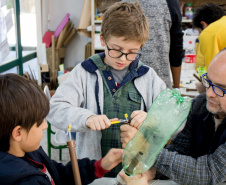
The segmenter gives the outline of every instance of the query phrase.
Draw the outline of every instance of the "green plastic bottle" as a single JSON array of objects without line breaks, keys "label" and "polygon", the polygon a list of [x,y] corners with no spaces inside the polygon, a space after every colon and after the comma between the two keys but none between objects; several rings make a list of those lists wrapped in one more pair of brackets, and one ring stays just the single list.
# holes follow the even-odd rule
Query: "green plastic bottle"
[{"label": "green plastic bottle", "polygon": [[204,66],[199,67],[197,68],[197,72],[199,77],[203,74],[206,73],[206,70]]},{"label": "green plastic bottle", "polygon": [[148,170],[154,163],[158,155],[167,142],[171,137],[178,129],[186,119],[188,115],[191,105],[191,99],[188,97],[181,97],[179,89],[175,89],[171,90],[167,89],[162,91],[159,95],[154,101],[148,112],[146,119],[144,121],[134,137],[126,146],[123,153],[122,166],[123,164],[123,170],[127,175],[132,176],[140,174]]}]

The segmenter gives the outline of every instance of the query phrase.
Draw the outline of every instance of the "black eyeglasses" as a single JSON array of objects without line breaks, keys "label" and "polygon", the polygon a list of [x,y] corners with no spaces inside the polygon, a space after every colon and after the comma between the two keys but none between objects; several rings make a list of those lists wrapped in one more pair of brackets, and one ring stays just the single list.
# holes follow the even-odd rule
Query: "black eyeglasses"
[{"label": "black eyeglasses", "polygon": [[141,53],[123,53],[122,51],[114,49],[110,49],[105,41],[108,51],[108,55],[113,58],[119,58],[123,56],[124,55],[125,55],[127,60],[130,61],[134,61],[132,60],[139,59],[141,57]]},{"label": "black eyeglasses", "polygon": [[201,81],[204,87],[208,88],[212,87],[214,93],[219,96],[222,97],[224,97],[224,94],[226,94],[226,90],[225,90],[218,86],[213,84],[208,80],[207,80],[206,76],[207,78],[207,73],[203,74],[201,77]]}]

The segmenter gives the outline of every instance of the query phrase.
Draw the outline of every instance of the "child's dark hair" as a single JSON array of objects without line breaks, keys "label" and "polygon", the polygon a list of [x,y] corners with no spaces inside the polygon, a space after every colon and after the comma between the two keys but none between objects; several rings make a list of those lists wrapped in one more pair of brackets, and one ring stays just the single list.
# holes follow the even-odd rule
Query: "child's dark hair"
[{"label": "child's dark hair", "polygon": [[3,75],[0,75],[0,150],[5,152],[9,150],[9,143],[12,132],[15,127],[19,125],[23,128],[29,131],[36,122],[39,127],[47,115],[49,111],[49,100],[41,89],[35,84],[31,81],[21,76],[14,74],[7,74]]},{"label": "child's dark hair", "polygon": [[221,18],[221,17],[225,15],[225,13],[223,9],[219,6],[215,4],[211,3],[210,4],[206,4],[202,6],[197,8],[194,15],[192,23],[194,28],[199,28],[203,29],[201,22],[202,21],[206,22],[208,25],[216,21]]}]

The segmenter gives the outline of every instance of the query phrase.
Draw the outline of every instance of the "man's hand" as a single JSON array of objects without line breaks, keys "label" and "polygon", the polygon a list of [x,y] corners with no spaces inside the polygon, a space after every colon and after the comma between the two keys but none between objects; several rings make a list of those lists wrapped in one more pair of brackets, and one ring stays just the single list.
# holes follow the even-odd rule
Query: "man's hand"
[{"label": "man's hand", "polygon": [[120,126],[121,134],[120,133],[121,138],[122,148],[125,148],[126,144],[133,138],[137,131],[137,129],[127,124],[122,125]]},{"label": "man's hand", "polygon": [[111,149],[102,160],[101,163],[101,167],[106,170],[110,170],[112,169],[116,166],[122,161],[123,149]]},{"label": "man's hand", "polygon": [[195,84],[196,86],[197,91],[201,94],[202,93],[206,92],[206,87],[203,86],[201,82],[199,82]]},{"label": "man's hand", "polygon": [[153,167],[150,168],[150,169],[143,173],[144,174],[146,175],[148,181],[153,180],[156,176],[156,169]]},{"label": "man's hand", "polygon": [[132,178],[128,176],[122,171],[120,173],[119,171],[119,176],[123,179],[126,184],[127,185],[148,185],[148,182],[146,174],[142,174],[139,176],[141,176],[137,181],[137,179],[135,180],[132,176]]},{"label": "man's hand", "polygon": [[106,115],[93,115],[89,117],[86,121],[86,126],[90,128],[90,129],[95,131],[96,130],[102,130],[107,128],[111,126],[111,121],[113,121],[116,119],[109,120]]},{"label": "man's hand", "polygon": [[138,129],[139,129],[141,125],[145,119],[147,115],[148,114],[144,111],[138,110],[137,111],[133,111],[133,113],[131,115],[131,119],[132,119],[130,123],[130,125]]}]

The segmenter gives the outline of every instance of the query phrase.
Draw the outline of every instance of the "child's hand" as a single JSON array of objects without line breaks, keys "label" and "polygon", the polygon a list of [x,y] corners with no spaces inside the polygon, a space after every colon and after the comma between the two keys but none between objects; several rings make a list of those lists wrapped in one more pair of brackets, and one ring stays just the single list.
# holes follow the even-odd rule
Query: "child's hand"
[{"label": "child's hand", "polygon": [[122,161],[123,149],[111,149],[102,160],[101,163],[101,167],[106,170],[110,170],[112,169],[116,166]]},{"label": "child's hand", "polygon": [[122,170],[120,173],[119,171],[119,176],[123,179],[126,184],[127,185],[148,185],[148,182],[146,174],[141,174],[141,176],[137,181],[137,179],[135,180],[132,176],[132,178],[127,176]]},{"label": "child's hand", "polygon": [[90,128],[90,129],[94,131],[97,130],[102,130],[107,128],[111,126],[111,122],[107,117],[106,115],[93,115],[89,117],[86,121],[86,126]]},{"label": "child's hand", "polygon": [[132,119],[130,123],[130,125],[138,129],[139,129],[141,125],[145,119],[147,115],[148,114],[144,111],[138,110],[137,111],[133,111],[133,113],[131,115],[131,119]]},{"label": "child's hand", "polygon": [[121,134],[120,133],[121,138],[122,148],[126,148],[125,147],[129,141],[133,138],[137,131],[137,129],[136,128],[131,126],[127,124],[122,125],[120,126]]}]

